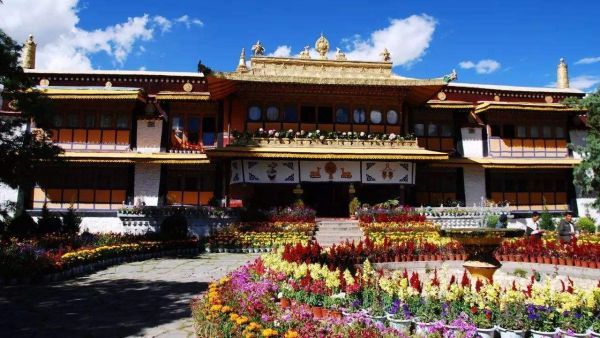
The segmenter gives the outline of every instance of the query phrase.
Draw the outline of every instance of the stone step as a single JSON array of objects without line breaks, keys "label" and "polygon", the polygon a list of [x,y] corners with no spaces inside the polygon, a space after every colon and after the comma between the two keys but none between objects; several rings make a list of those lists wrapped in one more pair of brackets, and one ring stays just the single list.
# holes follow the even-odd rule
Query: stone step
[{"label": "stone step", "polygon": [[322,227],[318,228],[318,231],[363,231],[359,228],[351,227]]},{"label": "stone step", "polygon": [[343,226],[358,227],[359,225],[357,221],[357,223],[339,222],[318,222],[317,225],[320,226]]},{"label": "stone step", "polygon": [[315,235],[318,236],[335,236],[339,237],[354,236],[363,236],[363,233],[360,231],[351,230],[353,231],[320,231]]}]

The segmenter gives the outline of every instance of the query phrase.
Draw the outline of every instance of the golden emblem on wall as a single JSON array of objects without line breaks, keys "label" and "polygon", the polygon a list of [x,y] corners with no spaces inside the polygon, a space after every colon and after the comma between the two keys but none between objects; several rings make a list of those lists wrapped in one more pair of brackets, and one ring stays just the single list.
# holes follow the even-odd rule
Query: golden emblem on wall
[{"label": "golden emblem on wall", "polygon": [[494,97],[494,101],[499,102],[501,99],[499,95],[495,95]]},{"label": "golden emblem on wall", "polygon": [[327,57],[326,53],[327,54],[329,50],[330,44],[329,46],[329,42],[324,36],[322,32],[320,38],[316,41],[315,46],[316,51],[320,54],[320,58],[322,59],[326,59]]},{"label": "golden emblem on wall", "polygon": [[44,87],[49,86],[49,82],[50,83],[48,79],[44,78],[40,80],[39,85]]},{"label": "golden emblem on wall", "polygon": [[186,92],[191,92],[193,88],[193,85],[191,83],[187,82],[183,85],[183,90]]},{"label": "golden emblem on wall", "polygon": [[553,103],[554,100],[552,96],[548,95],[549,96],[545,96],[545,102],[548,103]]},{"label": "golden emblem on wall", "polygon": [[438,99],[443,101],[444,99],[445,101],[447,97],[445,93],[445,92],[442,91],[438,93],[437,96]]},{"label": "golden emblem on wall", "polygon": [[105,84],[105,87],[109,88],[112,87],[112,83],[109,81],[108,80]]}]

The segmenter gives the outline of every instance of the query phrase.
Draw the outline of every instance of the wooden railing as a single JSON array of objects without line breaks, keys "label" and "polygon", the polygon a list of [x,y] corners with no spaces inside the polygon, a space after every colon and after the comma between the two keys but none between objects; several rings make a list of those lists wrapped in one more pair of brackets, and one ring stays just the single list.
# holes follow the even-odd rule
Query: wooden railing
[{"label": "wooden railing", "polygon": [[122,129],[82,129],[62,128],[52,130],[51,135],[52,141],[67,150],[128,150],[130,147],[130,130]]},{"label": "wooden railing", "polygon": [[167,192],[167,205],[189,205],[193,206],[198,205],[207,205],[210,200],[215,194],[211,191],[177,191],[171,190]]},{"label": "wooden railing", "polygon": [[568,209],[568,201],[567,192],[491,192],[490,198],[496,202],[501,202],[505,201],[509,203],[511,210],[524,211],[541,211],[544,207],[554,211],[563,211]]},{"label": "wooden railing", "polygon": [[337,146],[363,148],[379,148],[383,147],[392,148],[417,148],[418,146],[417,140],[380,140],[346,139],[327,139],[321,140],[317,138],[273,138],[252,138],[246,139],[242,138],[234,139],[230,145],[257,146],[284,147],[328,147]]},{"label": "wooden railing", "polygon": [[567,141],[563,139],[515,139],[492,137],[489,140],[489,155],[493,157],[550,157],[555,158],[564,157],[568,157]]},{"label": "wooden railing", "polygon": [[448,137],[418,137],[418,143],[419,147],[425,148],[431,150],[438,151],[451,152],[455,150],[454,138]]}]

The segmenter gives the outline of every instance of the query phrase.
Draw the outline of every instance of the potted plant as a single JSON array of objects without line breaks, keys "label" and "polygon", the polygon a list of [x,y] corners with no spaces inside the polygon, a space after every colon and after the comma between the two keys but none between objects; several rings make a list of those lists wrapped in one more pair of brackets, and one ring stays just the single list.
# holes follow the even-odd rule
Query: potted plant
[{"label": "potted plant", "polygon": [[487,308],[481,309],[475,306],[471,308],[470,318],[472,322],[476,327],[478,336],[482,338],[493,338],[495,333],[495,328],[492,319],[493,315],[491,310]]},{"label": "potted plant", "polygon": [[429,298],[427,299],[422,299],[420,304],[416,308],[415,312],[415,316],[416,334],[423,334],[427,332],[428,328],[432,327],[435,323],[441,316],[441,304],[437,299]]},{"label": "potted plant", "polygon": [[411,326],[413,317],[412,313],[409,308],[408,304],[402,302],[398,299],[393,301],[391,306],[386,314],[390,327],[391,327],[402,332],[409,333]]},{"label": "potted plant", "polygon": [[559,320],[559,330],[563,337],[588,337],[587,330],[592,326],[593,320],[593,316],[587,315],[585,311],[574,311],[572,312],[564,312],[562,316],[558,316]]},{"label": "potted plant", "polygon": [[499,333],[502,338],[515,338],[524,337],[526,332],[529,328],[528,316],[524,306],[520,303],[510,303],[505,305],[504,309],[502,309],[496,319]]},{"label": "potted plant", "polygon": [[535,338],[554,337],[556,333],[557,321],[557,314],[554,308],[548,306],[528,304],[526,307],[526,309],[531,326],[530,331],[532,337]]},{"label": "potted plant", "polygon": [[598,315],[594,320],[588,332],[589,332],[590,336],[593,337],[600,337],[600,315]]}]

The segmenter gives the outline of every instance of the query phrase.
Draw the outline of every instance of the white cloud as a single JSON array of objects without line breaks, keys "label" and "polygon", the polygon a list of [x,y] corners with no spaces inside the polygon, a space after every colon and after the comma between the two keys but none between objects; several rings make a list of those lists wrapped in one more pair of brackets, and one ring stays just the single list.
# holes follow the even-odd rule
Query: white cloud
[{"label": "white cloud", "polygon": [[154,17],[153,20],[161,29],[161,32],[164,33],[170,31],[172,27],[172,22],[168,19],[164,17],[159,15]]},{"label": "white cloud", "polygon": [[569,84],[571,88],[580,89],[578,90],[587,91],[593,89],[594,86],[600,84],[600,76],[581,75],[581,76],[574,77],[569,80]]},{"label": "white cloud", "polygon": [[291,47],[286,45],[281,45],[276,48],[274,52],[268,54],[267,56],[280,57],[290,57],[291,55]]},{"label": "white cloud", "polygon": [[160,16],[143,15],[129,18],[124,22],[93,30],[79,29],[78,0],[21,0],[19,1],[6,1],[1,5],[0,18],[0,28],[18,42],[24,42],[29,34],[33,34],[38,45],[36,59],[36,68],[43,69],[66,70],[88,70],[93,68],[90,56],[99,53],[106,53],[111,59],[115,65],[122,66],[137,45],[140,53],[146,49],[141,44],[154,38],[155,29],[159,29],[163,33],[169,32],[172,28],[174,22],[188,24],[178,19],[173,20]]},{"label": "white cloud", "polygon": [[401,19],[391,19],[388,27],[372,32],[369,38],[365,40],[358,35],[356,35],[351,38],[342,40],[347,50],[345,53],[348,59],[357,60],[379,61],[383,58],[379,55],[386,47],[391,54],[392,62],[396,65],[406,65],[417,61],[422,57],[429,46],[437,23],[433,17],[424,14],[422,15],[413,15],[407,18]]},{"label": "white cloud", "polygon": [[589,57],[583,58],[575,62],[576,66],[578,64],[591,64],[600,62],[600,56],[598,57]]},{"label": "white cloud", "polygon": [[184,24],[189,29],[190,29],[192,25],[204,26],[204,22],[199,19],[195,18],[189,19],[191,18],[187,15],[183,15],[180,17],[175,19],[176,22]]},{"label": "white cloud", "polygon": [[479,60],[476,64],[472,61],[463,61],[458,64],[463,69],[473,69],[479,74],[488,74],[492,73],[501,68],[501,64],[497,61],[490,59]]},{"label": "white cloud", "polygon": [[142,66],[138,69],[141,71],[145,71],[148,69],[144,66]]}]

